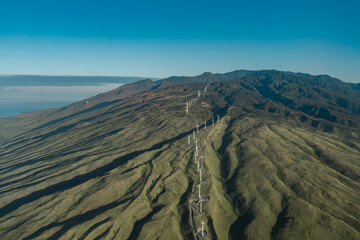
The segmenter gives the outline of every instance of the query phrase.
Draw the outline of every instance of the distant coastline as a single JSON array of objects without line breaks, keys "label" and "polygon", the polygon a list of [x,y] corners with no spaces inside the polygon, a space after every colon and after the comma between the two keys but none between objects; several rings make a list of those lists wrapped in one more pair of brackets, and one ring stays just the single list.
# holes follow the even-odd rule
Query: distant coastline
[{"label": "distant coastline", "polygon": [[143,77],[92,76],[49,76],[27,75],[0,75],[0,117],[11,117],[26,112],[44,110],[50,108],[66,106],[70,104],[116,88],[122,85],[144,79]]}]

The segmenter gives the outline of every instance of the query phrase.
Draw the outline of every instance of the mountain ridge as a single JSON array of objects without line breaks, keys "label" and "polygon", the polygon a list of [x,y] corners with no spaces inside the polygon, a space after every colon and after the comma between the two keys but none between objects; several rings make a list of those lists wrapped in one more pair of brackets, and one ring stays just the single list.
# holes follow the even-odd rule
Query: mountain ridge
[{"label": "mountain ridge", "polygon": [[[204,81],[181,83],[170,81],[168,87],[147,79],[124,88],[134,91],[126,97],[117,99],[116,89],[103,101],[73,110],[65,108],[11,122],[13,128],[23,128],[19,133],[0,142],[0,238],[32,239],[36,238],[57,239],[95,239],[194,239],[191,228],[188,204],[198,180],[192,145],[188,147],[188,137],[199,127],[198,134],[205,158],[204,167],[210,180],[204,191],[209,197],[203,216],[208,238],[237,239],[358,239],[360,235],[360,160],[360,93],[350,85],[337,80],[327,80],[328,76],[304,76],[278,71],[254,72],[234,80],[208,82]],[[199,90],[201,96],[189,109],[189,114],[185,116],[185,103],[197,97]],[[216,119],[218,114],[220,121],[212,126],[212,118]]]},{"label": "mountain ridge", "polygon": [[[287,77],[294,78],[300,77],[303,81],[318,87],[325,87],[339,91],[341,90],[346,91],[345,96],[349,91],[352,96],[359,94],[360,90],[355,86],[360,86],[360,82],[358,85],[342,82],[341,80],[324,75],[320,75],[314,76],[309,74],[279,71],[275,70],[262,70],[258,71],[240,70],[234,71],[222,74],[214,74],[207,72],[197,76],[191,77],[171,77],[155,81],[149,79],[141,80],[130,84],[126,84],[108,92],[99,94],[95,96],[63,107],[21,114],[17,116],[9,118],[1,118],[0,122],[6,132],[0,139],[0,142],[27,130],[13,126],[15,121],[17,125],[26,125],[30,127],[36,126],[40,119],[45,119],[54,120],[60,116],[71,116],[86,110],[99,104],[104,104],[123,99],[138,93],[146,91],[171,87],[187,83],[227,81],[236,80],[251,76],[264,78],[264,75],[269,74],[277,76],[281,78]],[[320,109],[311,109],[311,103],[310,106],[305,106],[302,112],[318,115],[322,115],[330,121],[328,110],[319,113]],[[348,100],[344,100],[344,98],[339,96],[337,100],[339,104],[343,104],[348,105]],[[320,94],[327,95],[326,91]],[[350,124],[356,123],[353,119]],[[37,120],[32,122],[31,119]],[[272,89],[276,91],[280,90]],[[350,104],[348,108],[352,106]],[[314,124],[317,124],[315,120]]]}]

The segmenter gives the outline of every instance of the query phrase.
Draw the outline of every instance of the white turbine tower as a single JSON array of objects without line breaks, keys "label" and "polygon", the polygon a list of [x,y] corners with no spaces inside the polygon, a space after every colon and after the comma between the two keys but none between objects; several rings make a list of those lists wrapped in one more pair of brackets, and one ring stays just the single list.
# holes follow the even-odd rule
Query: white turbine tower
[{"label": "white turbine tower", "polygon": [[190,140],[190,135],[188,135],[188,145],[189,147],[191,143]]},{"label": "white turbine tower", "polygon": [[195,153],[198,157],[199,153],[199,149],[197,143],[197,138],[195,141],[196,146],[195,147]]},{"label": "white turbine tower", "polygon": [[204,237],[204,221],[202,221],[202,225],[201,236]]},{"label": "white turbine tower", "polygon": [[206,200],[202,199],[200,199],[200,213],[204,212],[203,211],[202,206],[202,202]]},{"label": "white turbine tower", "polygon": [[199,198],[200,209],[199,212],[202,213],[202,202],[203,200],[201,196],[201,184],[200,183],[196,186],[198,186],[199,192],[198,194],[200,195],[198,196]]},{"label": "white turbine tower", "polygon": [[219,115],[217,115],[217,123],[219,123]]},{"label": "white turbine tower", "polygon": [[203,199],[201,197],[201,184],[200,183],[196,186],[198,186],[198,195],[199,199]]},{"label": "white turbine tower", "polygon": [[189,109],[189,103],[187,101],[186,105],[186,109],[185,111],[186,113],[186,117],[188,115]]},{"label": "white turbine tower", "polygon": [[197,123],[196,129],[197,127],[197,134],[199,130],[199,125]]}]

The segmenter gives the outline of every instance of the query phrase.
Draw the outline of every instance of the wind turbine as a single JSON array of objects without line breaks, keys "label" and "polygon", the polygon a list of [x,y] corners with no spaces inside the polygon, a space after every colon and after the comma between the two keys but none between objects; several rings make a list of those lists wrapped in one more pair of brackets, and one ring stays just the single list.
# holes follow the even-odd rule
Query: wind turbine
[{"label": "wind turbine", "polygon": [[197,170],[200,171],[200,157],[197,162]]},{"label": "wind turbine", "polygon": [[200,183],[196,186],[198,186],[198,195],[199,199],[203,199],[201,197],[201,184]]},{"label": "wind turbine", "polygon": [[204,237],[204,221],[202,221],[202,225],[201,236]]}]

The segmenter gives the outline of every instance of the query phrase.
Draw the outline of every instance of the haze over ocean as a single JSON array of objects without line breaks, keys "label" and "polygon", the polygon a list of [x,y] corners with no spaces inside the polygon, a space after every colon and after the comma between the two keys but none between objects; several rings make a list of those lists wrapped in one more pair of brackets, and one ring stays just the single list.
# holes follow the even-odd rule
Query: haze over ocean
[{"label": "haze over ocean", "polygon": [[119,87],[124,84],[133,82],[143,78],[137,77],[71,77],[31,76],[0,76],[0,117],[7,117],[26,112],[42,110],[49,108],[60,107],[76,102]]}]

